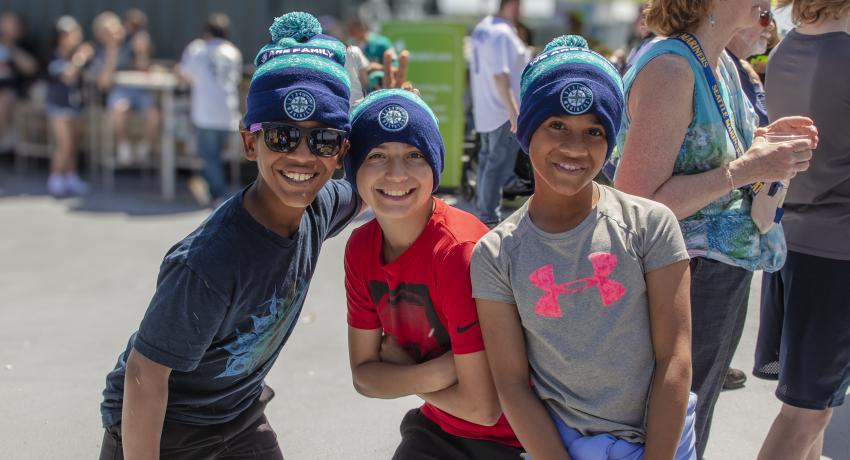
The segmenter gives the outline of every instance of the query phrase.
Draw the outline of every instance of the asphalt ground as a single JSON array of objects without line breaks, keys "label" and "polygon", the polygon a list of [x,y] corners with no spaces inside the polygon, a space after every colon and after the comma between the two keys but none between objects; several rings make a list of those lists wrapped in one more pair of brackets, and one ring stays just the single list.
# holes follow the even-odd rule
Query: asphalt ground
[{"label": "asphalt ground", "polygon": [[[209,212],[196,206],[185,190],[171,203],[158,198],[156,178],[119,175],[115,192],[95,191],[86,197],[58,200],[45,195],[43,170],[14,175],[8,162],[0,162],[0,342],[0,459],[96,459],[103,434],[98,409],[105,377],[141,319],[154,288],[159,262],[169,246],[193,230]],[[354,392],[348,367],[342,257],[347,236],[362,220],[325,244],[298,326],[266,381],[277,393],[266,411],[287,459],[368,459],[389,458],[400,439],[398,425],[404,413],[420,403],[415,397],[387,400],[367,399]],[[780,405],[773,395],[775,384],[749,377],[745,388],[722,393],[716,412],[707,459],[753,459]],[[837,409],[826,436],[825,459],[850,459],[850,404]],[[747,325],[733,365],[750,373],[757,327],[760,274],[755,274]]]}]

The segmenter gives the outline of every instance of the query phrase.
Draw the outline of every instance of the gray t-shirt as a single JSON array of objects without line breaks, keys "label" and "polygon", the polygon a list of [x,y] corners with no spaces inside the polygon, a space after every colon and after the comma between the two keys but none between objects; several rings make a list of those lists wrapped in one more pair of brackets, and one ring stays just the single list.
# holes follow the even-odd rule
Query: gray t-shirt
[{"label": "gray t-shirt", "polygon": [[769,61],[766,80],[768,114],[771,122],[788,115],[802,115],[812,118],[819,130],[820,141],[808,171],[802,172],[792,179],[785,202],[785,212],[782,220],[788,248],[793,251],[830,259],[850,260],[850,86],[847,79],[850,74],[850,34],[838,32],[815,35],[804,35],[793,30],[775,49]]},{"label": "gray t-shirt", "polygon": [[689,258],[675,214],[663,205],[600,185],[600,198],[596,207],[581,224],[568,232],[557,234],[545,233],[533,224],[528,214],[528,203],[480,240],[473,253],[471,271],[473,297],[516,305],[523,326],[532,382],[538,395],[547,407],[566,424],[585,435],[607,433],[631,442],[645,442],[645,414],[655,363],[651,339],[645,274]]}]

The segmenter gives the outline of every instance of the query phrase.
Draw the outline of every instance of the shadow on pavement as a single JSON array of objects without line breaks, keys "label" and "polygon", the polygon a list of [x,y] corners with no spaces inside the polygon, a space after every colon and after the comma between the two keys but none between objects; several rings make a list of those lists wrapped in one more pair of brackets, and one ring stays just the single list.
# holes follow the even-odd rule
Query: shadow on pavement
[{"label": "shadow on pavement", "polygon": [[[196,212],[202,209],[192,198],[187,189],[184,176],[178,180],[175,200],[169,201],[162,198],[158,179],[155,174],[145,174],[134,172],[119,172],[115,178],[115,188],[111,191],[105,190],[99,183],[84,176],[83,179],[89,182],[90,190],[85,196],[55,198],[64,204],[70,212],[95,213],[122,213],[131,216],[152,216]],[[45,198],[49,197],[45,184],[47,173],[44,168],[29,168],[22,174],[17,173],[10,161],[0,161],[0,199],[15,197],[34,197]]]}]

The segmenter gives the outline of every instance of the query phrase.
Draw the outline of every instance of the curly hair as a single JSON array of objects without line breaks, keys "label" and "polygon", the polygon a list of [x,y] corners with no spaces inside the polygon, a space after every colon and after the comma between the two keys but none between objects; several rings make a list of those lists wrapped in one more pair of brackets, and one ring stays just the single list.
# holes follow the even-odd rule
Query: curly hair
[{"label": "curly hair", "polygon": [[809,23],[814,23],[827,18],[838,19],[850,13],[850,0],[778,0],[777,4],[780,7],[792,6],[792,15],[793,19],[796,24]]},{"label": "curly hair", "polygon": [[708,15],[714,0],[649,0],[644,11],[647,27],[658,35],[668,36],[680,32],[693,31]]}]

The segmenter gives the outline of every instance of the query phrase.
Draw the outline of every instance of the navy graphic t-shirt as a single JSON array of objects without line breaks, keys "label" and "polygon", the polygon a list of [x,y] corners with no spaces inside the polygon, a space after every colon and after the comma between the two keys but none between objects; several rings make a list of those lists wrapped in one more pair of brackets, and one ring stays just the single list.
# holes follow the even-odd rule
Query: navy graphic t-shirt
[{"label": "navy graphic t-shirt", "polygon": [[160,269],[156,291],[137,332],[132,335],[114,370],[108,374],[101,411],[104,427],[120,423],[126,361],[131,347],[155,362],[173,369],[169,381],[169,396],[165,420],[195,425],[219,424],[233,420],[259,396],[266,376],[297,321],[324,241],[340,232],[358,213],[360,200],[346,181],[330,181],[304,213],[298,232],[288,239],[267,230],[250,216],[243,206],[244,191],[223,204],[197,229],[167,252]]}]

